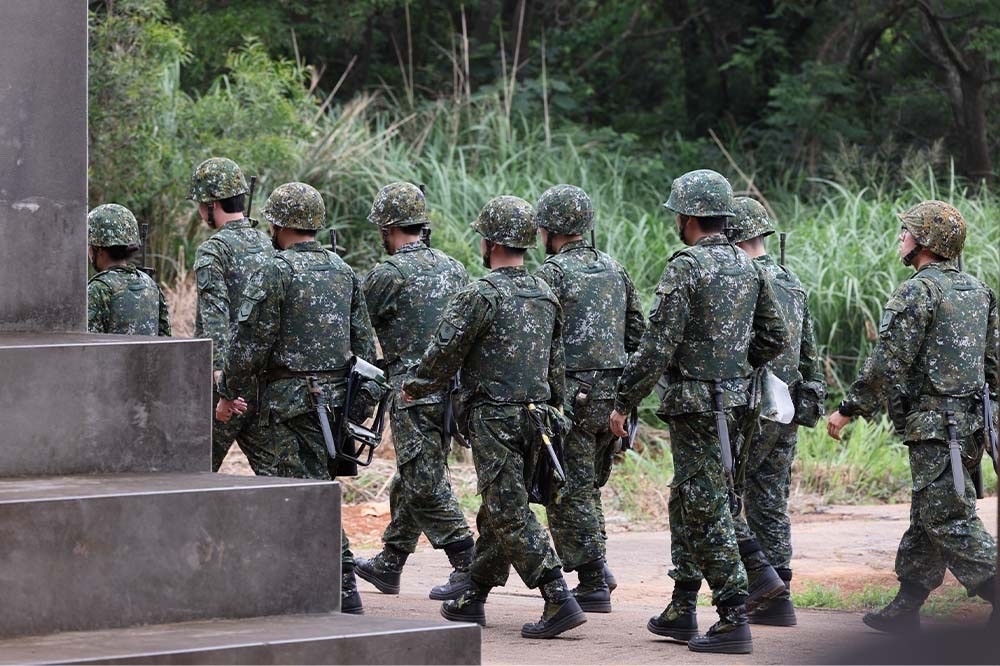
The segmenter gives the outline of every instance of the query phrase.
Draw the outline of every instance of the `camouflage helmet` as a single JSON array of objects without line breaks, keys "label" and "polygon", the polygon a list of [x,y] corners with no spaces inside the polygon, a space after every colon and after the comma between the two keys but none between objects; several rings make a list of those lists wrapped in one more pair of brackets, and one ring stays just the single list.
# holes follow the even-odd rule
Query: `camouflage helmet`
[{"label": "camouflage helmet", "polygon": [[488,240],[507,247],[527,249],[534,246],[536,239],[535,212],[530,203],[518,197],[512,196],[500,196],[489,201],[472,224],[472,228]]},{"label": "camouflage helmet", "polygon": [[721,216],[734,217],[733,206],[733,191],[728,179],[713,170],[702,169],[686,173],[672,181],[670,196],[663,206],[672,212],[695,217],[716,217]]},{"label": "camouflage helmet", "polygon": [[773,234],[775,229],[769,218],[766,210],[762,204],[756,200],[749,197],[735,197],[734,202],[735,219],[731,221],[727,227],[727,235],[732,243],[738,243]]},{"label": "camouflage helmet", "polygon": [[88,244],[97,247],[124,246],[138,246],[140,242],[138,226],[135,216],[128,208],[118,204],[111,203],[98,206],[88,213]]},{"label": "camouflage helmet", "polygon": [[418,186],[405,182],[395,182],[381,188],[375,199],[368,217],[368,221],[382,228],[397,226],[401,227],[428,224],[425,195]]},{"label": "camouflage helmet", "polygon": [[269,196],[262,211],[262,217],[268,222],[276,226],[304,230],[318,230],[324,227],[326,214],[323,199],[319,192],[311,186],[300,182],[291,182],[278,186]]},{"label": "camouflage helmet", "polygon": [[594,227],[594,211],[591,199],[581,188],[571,185],[561,184],[548,188],[536,202],[536,225],[554,233],[569,235],[583,234]]},{"label": "camouflage helmet", "polygon": [[214,157],[201,162],[195,169],[192,175],[188,198],[202,203],[207,203],[233,197],[250,192],[248,186],[240,167],[233,161],[227,158]]},{"label": "camouflage helmet", "polygon": [[913,236],[917,244],[926,248],[946,259],[954,259],[961,254],[967,234],[966,222],[959,211],[949,203],[929,199],[897,215],[903,225]]}]

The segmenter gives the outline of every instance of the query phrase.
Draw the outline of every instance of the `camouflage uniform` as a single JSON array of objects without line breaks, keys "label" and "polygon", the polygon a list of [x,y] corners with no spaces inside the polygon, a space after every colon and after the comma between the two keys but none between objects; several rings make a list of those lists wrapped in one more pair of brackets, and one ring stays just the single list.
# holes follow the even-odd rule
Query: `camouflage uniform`
[{"label": "camouflage uniform", "polygon": [[[652,390],[661,374],[666,385],[657,415],[668,423],[674,471],[668,507],[671,533],[671,556],[676,590],[697,591],[703,574],[712,591],[714,605],[740,615],[748,594],[746,571],[741,561],[729,503],[712,398],[713,381],[719,379],[730,432],[735,432],[738,416],[747,403],[747,391],[752,369],[774,358],[787,343],[787,332],[768,281],[747,255],[720,233],[706,236],[671,257],[657,286],[648,326],[636,353],[630,357],[616,389],[615,411],[626,415]],[[732,190],[721,175],[703,169],[675,179],[666,208],[689,216],[718,218],[732,215]],[[701,201],[698,207],[684,206],[683,200]],[[745,626],[747,619],[732,617],[733,622]],[[716,182],[721,194],[711,189]]]},{"label": "camouflage uniform", "polygon": [[[770,281],[789,334],[789,345],[767,365],[775,375],[786,383],[799,408],[795,419],[789,425],[761,418],[748,452],[743,490],[743,514],[736,516],[736,533],[743,553],[756,547],[760,549],[788,588],[791,578],[791,526],[787,504],[790,490],[791,468],[795,454],[799,421],[811,426],[822,414],[822,403],[826,393],[822,364],[819,357],[806,292],[797,277],[766,253],[752,259]],[[753,199],[736,198],[737,221],[728,236],[736,244],[763,238],[773,233],[774,229],[763,206]],[[751,622],[786,625],[795,624],[794,610],[787,589],[776,601],[765,601],[759,611],[751,613]],[[806,414],[812,405],[816,409]]]},{"label": "camouflage uniform", "polygon": [[[376,356],[374,338],[359,278],[341,258],[314,241],[300,242],[275,254],[252,276],[241,298],[236,331],[226,355],[221,393],[228,399],[245,395],[260,381],[261,389],[260,418],[269,447],[260,454],[265,475],[331,480],[328,455],[305,377],[316,375],[333,408],[342,407],[346,374],[352,355],[371,360]],[[264,218],[278,226],[305,229],[319,229],[325,213],[319,193],[307,185],[290,182],[273,191],[264,210]],[[353,572],[354,561],[346,534],[342,534],[342,571]],[[319,210],[303,212],[298,202],[306,200]],[[309,220],[299,219],[308,213]]]},{"label": "camouflage uniform", "polygon": [[438,392],[408,404],[399,399],[398,392],[417,364],[428,340],[432,338],[448,299],[468,282],[467,271],[456,260],[419,242],[404,244],[390,257],[373,268],[365,278],[364,289],[371,319],[381,345],[388,375],[395,391],[390,415],[397,469],[390,486],[391,521],[383,534],[384,545],[398,552],[413,553],[422,531],[435,549],[466,541],[471,545],[472,535],[450,484],[447,467],[448,450],[443,446],[444,393]]},{"label": "camouflage uniform", "polygon": [[[564,364],[561,311],[557,299],[544,280],[529,275],[523,267],[504,266],[473,283],[452,297],[413,377],[404,383],[403,390],[415,400],[440,392],[460,369],[463,386],[473,391],[466,404],[469,433],[482,501],[477,518],[478,537],[471,569],[472,590],[444,606],[441,613],[450,619],[472,619],[483,624],[482,603],[491,588],[505,585],[511,564],[528,588],[541,587],[547,605],[541,623],[522,627],[522,637],[552,637],[550,620],[559,624],[567,611],[573,624],[558,628],[561,632],[586,620],[566,588],[559,559],[549,541],[548,535],[530,509],[526,483],[539,450],[539,435],[526,407],[532,403],[544,410],[561,407],[564,399]],[[515,197],[500,197],[489,202],[473,226],[489,241],[508,247],[527,248],[535,242],[534,213],[530,204]],[[464,613],[471,599],[476,614]]]},{"label": "camouflage uniform", "polygon": [[96,274],[88,282],[87,290],[88,306],[88,331],[94,333],[107,333],[133,335],[171,336],[168,308],[162,293],[151,277],[133,266],[117,266]]},{"label": "camouflage uniform", "polygon": [[[602,587],[606,537],[600,489],[609,479],[617,439],[610,431],[607,416],[612,411],[615,384],[629,354],[636,349],[645,327],[641,304],[631,279],[620,263],[581,240],[569,240],[534,273],[550,284],[563,309],[567,384],[565,410],[573,418],[573,427],[564,439],[566,481],[557,500],[546,505],[546,512],[554,544],[566,571],[580,570],[581,585],[585,584],[585,565],[595,563],[595,582],[599,572]],[[539,227],[551,232],[574,236],[590,230],[593,216],[591,201],[583,191],[573,186],[557,185],[544,193],[536,205]],[[591,610],[580,597],[582,590],[578,590],[578,599],[585,610]]]},{"label": "camouflage uniform", "polygon": [[[213,341],[213,370],[222,371],[232,333],[236,327],[241,295],[252,273],[262,266],[273,254],[270,238],[262,231],[254,228],[250,220],[245,217],[228,223],[197,248],[194,265],[198,298],[195,320],[194,337],[209,338]],[[243,396],[248,406],[246,412],[235,415],[226,423],[213,419],[212,448],[212,470],[217,472],[235,439],[256,474],[266,474],[268,467],[264,450],[267,444],[258,425],[258,387],[251,382]],[[242,174],[236,164],[223,158],[210,158],[195,168],[189,198],[202,202],[208,202],[249,192]],[[221,397],[215,390],[213,404]]]},{"label": "camouflage uniform", "polygon": [[[888,302],[880,324],[878,342],[838,410],[842,416],[872,416],[890,392],[901,391],[906,405],[904,441],[908,447],[912,481],[910,524],[899,545],[894,569],[901,583],[900,595],[885,610],[865,616],[866,624],[888,631],[920,625],[917,611],[930,591],[940,585],[947,568],[971,594],[979,594],[993,602],[997,552],[995,539],[986,531],[975,510],[975,491],[967,471],[980,460],[983,422],[976,394],[986,382],[995,401],[1000,367],[997,352],[997,302],[995,294],[981,281],[962,271],[950,260],[959,255],[965,236],[965,222],[954,208],[941,202],[926,202],[900,215],[904,227],[910,229],[919,245],[927,247],[944,259],[922,265],[912,277],[901,283]],[[948,413],[953,411],[963,465],[964,493],[957,494],[952,479],[946,423]],[[946,228],[961,229],[953,238],[939,235],[923,238],[914,218],[932,216]],[[901,615],[910,620],[897,624]]]},{"label": "camouflage uniform", "polygon": [[[92,333],[159,336],[171,336],[168,308],[162,293],[152,278],[132,265],[117,265],[97,273],[87,282],[88,330]],[[140,243],[137,221],[131,211],[118,204],[105,204],[97,207],[88,214],[88,244],[97,248],[118,247],[138,247]]]}]

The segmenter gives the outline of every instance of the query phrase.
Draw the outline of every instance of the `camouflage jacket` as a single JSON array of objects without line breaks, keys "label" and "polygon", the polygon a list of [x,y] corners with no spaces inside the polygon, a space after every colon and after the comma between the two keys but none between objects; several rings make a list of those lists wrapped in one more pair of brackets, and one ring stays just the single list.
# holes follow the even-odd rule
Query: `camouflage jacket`
[{"label": "camouflage jacket", "polygon": [[840,407],[841,414],[871,416],[894,390],[902,393],[907,404],[904,440],[947,440],[944,411],[955,411],[959,435],[965,437],[982,427],[982,417],[974,394],[986,381],[995,399],[1000,371],[997,348],[998,328],[996,296],[986,285],[969,274],[960,272],[952,262],[935,262],[924,266],[898,287],[886,305],[879,329],[879,339]]},{"label": "camouflage jacket", "polygon": [[446,308],[436,332],[412,378],[404,383],[403,388],[412,397],[419,398],[443,389],[454,374],[461,369],[463,388],[472,390],[471,403],[485,400],[500,403],[520,403],[537,402],[562,407],[565,389],[565,371],[562,332],[562,312],[555,295],[545,281],[529,275],[523,267],[504,267],[493,271],[456,294]]},{"label": "camouflage jacket", "polygon": [[[594,371],[591,397],[605,399],[613,397],[614,384],[630,353],[636,351],[645,328],[645,320],[639,298],[631,279],[623,267],[608,255],[593,248],[583,240],[565,243],[558,253],[547,258],[535,273],[549,284],[562,306],[564,319],[563,332],[567,375],[582,373],[589,376]],[[608,381],[599,381],[605,375]]]},{"label": "camouflage jacket", "polygon": [[753,260],[769,278],[778,305],[788,329],[789,343],[776,358],[769,362],[769,367],[776,375],[790,386],[796,381],[803,380],[825,384],[825,377],[822,364],[816,345],[814,330],[806,293],[800,281],[791,271],[775,262],[771,256],[765,254]]},{"label": "camouflage jacket", "polygon": [[225,362],[221,394],[228,398],[244,395],[256,377],[265,388],[261,405],[280,422],[312,410],[306,376],[316,373],[331,392],[331,404],[335,406],[342,397],[343,376],[353,355],[369,361],[375,359],[375,341],[360,282],[352,269],[337,255],[323,248],[317,240],[296,244],[276,254],[252,275],[242,297],[236,328]]},{"label": "camouflage jacket", "polygon": [[194,266],[198,294],[194,333],[194,337],[207,337],[213,340],[213,370],[222,370],[232,331],[236,323],[240,297],[251,274],[265,263],[273,254],[270,238],[264,232],[253,227],[248,219],[244,218],[227,224],[197,248]]},{"label": "camouflage jacket", "polygon": [[618,382],[615,409],[626,414],[646,396],[662,374],[667,382],[658,414],[663,417],[709,411],[713,408],[711,391],[713,380],[721,380],[725,408],[746,404],[748,381],[753,369],[776,357],[788,343],[788,334],[769,281],[751,259],[719,233],[701,238],[697,244],[675,253],[670,259],[658,284],[646,331],[635,354],[631,356]]},{"label": "camouflage jacket", "polygon": [[133,335],[170,336],[171,332],[168,309],[162,293],[152,278],[135,267],[129,265],[114,267],[96,274],[88,282],[87,294],[88,300],[88,330],[93,333],[107,333]]},{"label": "camouflage jacket", "polygon": [[439,324],[442,312],[452,296],[469,282],[467,271],[459,262],[438,250],[429,248],[421,242],[413,242],[402,246],[391,256],[371,269],[364,280],[364,291],[370,317],[379,341],[390,379],[398,387],[410,369],[415,368]]}]

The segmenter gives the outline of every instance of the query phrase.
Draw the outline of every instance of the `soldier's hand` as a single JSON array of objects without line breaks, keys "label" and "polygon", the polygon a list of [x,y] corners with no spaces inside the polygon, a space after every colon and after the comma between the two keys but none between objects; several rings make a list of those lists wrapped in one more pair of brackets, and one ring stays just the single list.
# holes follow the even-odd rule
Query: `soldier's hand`
[{"label": "soldier's hand", "polygon": [[626,426],[627,416],[614,409],[609,418],[609,424],[611,432],[618,437],[628,437]]},{"label": "soldier's hand", "polygon": [[400,395],[403,402],[407,404],[413,402],[414,398],[408,394],[405,390],[402,390]]},{"label": "soldier's hand", "polygon": [[827,420],[827,428],[829,436],[837,440],[841,440],[841,433],[844,427],[851,421],[851,417],[845,416],[838,410],[832,413]]},{"label": "soldier's hand", "polygon": [[215,410],[216,419],[224,423],[229,421],[233,415],[242,415],[248,407],[246,402],[243,398],[239,397],[233,400],[229,400],[224,398],[220,398]]}]

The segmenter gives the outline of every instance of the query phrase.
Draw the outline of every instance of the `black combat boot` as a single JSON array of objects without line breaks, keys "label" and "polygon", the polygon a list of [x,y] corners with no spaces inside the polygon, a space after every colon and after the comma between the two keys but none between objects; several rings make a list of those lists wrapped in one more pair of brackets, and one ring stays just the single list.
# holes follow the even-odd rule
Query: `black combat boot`
[{"label": "black combat boot", "polygon": [[474,540],[469,537],[455,544],[450,544],[444,548],[447,556],[453,568],[446,583],[433,587],[429,593],[429,598],[436,600],[455,600],[471,587],[471,579],[469,571],[474,555]]},{"label": "black combat boot", "polygon": [[717,610],[720,620],[711,627],[704,635],[693,638],[688,641],[688,647],[690,651],[732,654],[752,654],[752,639],[747,619],[745,606],[718,606]]},{"label": "black combat boot", "polygon": [[791,569],[775,569],[779,576],[785,583],[786,588],[784,592],[775,597],[764,601],[753,611],[748,614],[748,619],[751,624],[757,624],[775,626],[795,626],[797,622],[794,606],[790,596],[790,582],[792,575]]},{"label": "black combat boot", "polygon": [[586,615],[570,592],[560,572],[559,577],[546,583],[541,586],[541,592],[545,602],[543,613],[538,622],[526,623],[522,626],[521,635],[525,638],[552,638],[564,632],[583,624],[587,621]]},{"label": "black combat boot", "polygon": [[895,597],[887,606],[880,610],[867,613],[863,616],[863,621],[867,626],[883,632],[898,634],[917,633],[920,628],[920,617],[919,610],[929,594],[929,591],[914,583],[902,582],[900,588]]},{"label": "black combat boot", "polygon": [[696,582],[677,582],[674,587],[671,601],[660,615],[650,618],[647,624],[647,629],[654,634],[685,642],[698,635],[696,610],[698,593],[701,585],[701,580]]},{"label": "black combat boot", "polygon": [[571,591],[583,611],[595,613],[608,613],[612,612],[610,589],[606,583],[603,560],[599,559],[581,566],[578,570],[579,585]]},{"label": "black combat boot", "polygon": [[342,574],[341,597],[341,612],[348,614],[363,615],[364,613],[361,597],[357,587],[354,571],[345,567]]},{"label": "black combat boot", "polygon": [[611,593],[617,588],[617,582],[615,577],[605,559],[603,567],[604,579]]},{"label": "black combat boot", "polygon": [[739,546],[741,559],[747,572],[748,580],[748,597],[746,601],[746,611],[754,611],[761,602],[779,595],[787,591],[784,582],[771,565],[755,539],[745,542],[741,542]]},{"label": "black combat boot", "polygon": [[472,583],[469,588],[456,599],[445,601],[442,605],[440,613],[443,617],[452,621],[473,622],[485,627],[486,619],[484,606],[489,593],[489,588],[482,588]]},{"label": "black combat boot", "polygon": [[976,589],[975,594],[991,604],[992,610],[986,626],[990,631],[1000,631],[1000,613],[998,613],[998,606],[996,596],[996,581],[995,576],[985,582]]},{"label": "black combat boot", "polygon": [[409,555],[407,552],[398,550],[392,546],[386,545],[383,550],[371,558],[355,558],[355,571],[359,577],[375,586],[382,594],[398,595],[400,591],[400,581],[402,569]]}]

